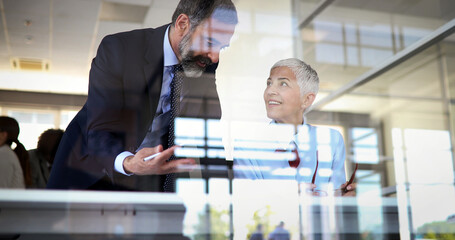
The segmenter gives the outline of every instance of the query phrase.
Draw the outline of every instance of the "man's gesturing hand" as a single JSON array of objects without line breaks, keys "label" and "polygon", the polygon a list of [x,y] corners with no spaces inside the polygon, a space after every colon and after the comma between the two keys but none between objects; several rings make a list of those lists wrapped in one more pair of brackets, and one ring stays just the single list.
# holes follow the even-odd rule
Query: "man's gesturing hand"
[{"label": "man's gesturing hand", "polygon": [[[152,148],[144,148],[137,152],[134,156],[130,156],[126,158],[123,163],[123,166],[126,173],[130,174],[132,173],[138,175],[157,175],[177,172],[190,171],[192,168],[179,168],[179,166],[184,165],[195,165],[195,159],[178,159],[171,161],[167,162],[168,159],[173,155],[175,150],[179,146],[174,146],[163,151],[163,146],[159,145]],[[162,153],[148,161],[144,161],[144,158],[159,152]]]}]

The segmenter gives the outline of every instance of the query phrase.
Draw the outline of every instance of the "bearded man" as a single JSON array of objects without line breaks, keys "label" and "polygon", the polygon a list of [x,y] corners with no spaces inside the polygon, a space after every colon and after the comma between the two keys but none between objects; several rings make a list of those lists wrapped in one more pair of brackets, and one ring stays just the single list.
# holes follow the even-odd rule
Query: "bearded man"
[{"label": "bearded man", "polygon": [[[102,41],[92,62],[89,79],[88,100],[66,129],[55,158],[53,167],[47,187],[53,189],[137,190],[156,191],[174,191],[172,183],[167,188],[165,182],[173,180],[167,178],[167,174],[182,171],[181,165],[195,165],[194,159],[184,159],[169,161],[174,152],[173,140],[173,120],[178,116],[185,116],[209,118],[220,118],[221,112],[215,82],[215,71],[218,64],[220,50],[228,46],[238,20],[236,8],[230,0],[181,0],[172,17],[172,23],[153,29],[141,29],[106,36]],[[148,161],[144,161],[147,157],[157,153],[161,154]]]}]

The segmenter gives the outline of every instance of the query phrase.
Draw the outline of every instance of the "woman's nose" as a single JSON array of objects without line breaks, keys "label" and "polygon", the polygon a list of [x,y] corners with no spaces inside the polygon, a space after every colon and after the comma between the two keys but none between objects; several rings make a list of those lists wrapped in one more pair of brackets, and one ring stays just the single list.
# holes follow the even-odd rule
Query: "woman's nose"
[{"label": "woman's nose", "polygon": [[270,85],[266,90],[267,95],[276,95],[277,93],[276,88],[272,85]]}]

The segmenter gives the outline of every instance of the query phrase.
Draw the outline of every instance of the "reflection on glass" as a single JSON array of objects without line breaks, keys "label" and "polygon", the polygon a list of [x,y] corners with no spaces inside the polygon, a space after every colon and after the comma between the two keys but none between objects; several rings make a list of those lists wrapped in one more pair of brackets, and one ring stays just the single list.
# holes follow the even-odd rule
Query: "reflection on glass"
[{"label": "reflection on glass", "polygon": [[267,237],[282,220],[285,224],[285,228],[290,232],[291,239],[298,239],[299,235],[299,227],[300,223],[299,219],[297,185],[294,181],[280,180],[269,180],[255,181],[243,179],[234,179],[233,184],[233,211],[235,235],[235,239],[248,239],[256,229],[258,224],[262,225],[264,237]]},{"label": "reflection on glass", "polygon": [[359,29],[360,44],[364,46],[371,46],[384,48],[388,49],[392,49],[392,40],[393,42],[390,26],[374,23],[368,23],[370,24],[360,25],[358,31]]},{"label": "reflection on glass", "polygon": [[315,38],[319,41],[323,41],[336,42],[341,43],[343,40],[343,28],[342,24],[338,22],[320,21],[315,21],[314,24]]},{"label": "reflection on glass", "polygon": [[50,128],[54,128],[54,114],[52,113],[26,112],[11,110],[13,111],[8,111],[8,116],[15,118],[19,122],[20,128],[20,133],[19,138],[21,142],[22,142],[26,149],[33,149],[37,147],[38,138],[41,134],[41,133]]},{"label": "reflection on glass", "polygon": [[370,67],[374,67],[376,66],[385,60],[393,56],[393,54],[392,50],[388,50],[369,48],[365,47],[361,49],[361,62],[362,66]]},{"label": "reflection on glass", "polygon": [[339,132],[331,128],[319,126],[317,127],[306,124],[298,126],[296,134],[292,125],[282,124],[271,124],[267,125],[248,123],[242,124],[238,123],[231,128],[235,137],[234,142],[234,176],[238,178],[257,179],[281,179],[292,180],[302,183],[312,183],[314,178],[314,183],[318,187],[314,190],[329,192],[333,195],[333,191],[327,190],[332,187],[337,188],[346,181],[344,166],[345,158],[344,142]]},{"label": "reflection on glass", "polygon": [[344,55],[342,46],[333,44],[323,43],[317,43],[315,47],[316,47],[315,52],[316,50],[316,61],[326,63],[337,64],[341,65],[344,64]]},{"label": "reflection on glass", "polygon": [[213,158],[224,158],[225,154],[224,147],[222,140],[223,136],[223,128],[219,120],[211,119],[203,120],[205,119],[189,118],[176,118],[175,123],[175,136],[176,134],[175,144],[182,147],[177,149],[175,153],[177,157],[206,158],[204,157]]},{"label": "reflection on glass", "polygon": [[62,129],[66,129],[68,125],[71,121],[76,115],[79,112],[77,111],[62,111],[60,115],[60,128]]},{"label": "reflection on glass", "polygon": [[202,235],[208,232],[205,228],[206,224],[205,218],[200,216],[205,216],[207,203],[207,198],[205,192],[206,187],[204,179],[185,179],[179,178],[176,182],[176,191],[177,195],[184,199],[185,203],[186,211],[184,221],[184,225],[183,234],[186,236],[196,236],[200,234]]},{"label": "reflection on glass", "polygon": [[415,42],[431,33],[431,30],[422,28],[412,27],[407,26],[402,28],[404,48],[409,46]]}]

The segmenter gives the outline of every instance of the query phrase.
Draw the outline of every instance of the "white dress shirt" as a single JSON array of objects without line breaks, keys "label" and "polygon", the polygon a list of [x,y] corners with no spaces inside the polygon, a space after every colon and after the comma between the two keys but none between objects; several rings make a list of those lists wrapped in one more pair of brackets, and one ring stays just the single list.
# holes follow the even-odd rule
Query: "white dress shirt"
[{"label": "white dress shirt", "polygon": [[[335,188],[337,188],[346,181],[345,170],[345,147],[343,139],[340,133],[336,130],[328,127],[312,126],[308,124],[304,124],[298,127],[297,134],[288,133],[280,135],[279,131],[275,131],[273,128],[279,129],[284,124],[278,124],[272,123],[262,131],[266,133],[272,133],[262,143],[275,143],[268,148],[254,149],[250,147],[236,147],[234,154],[234,175],[236,178],[257,179],[279,179],[296,180],[297,182],[310,183],[316,168],[316,160],[318,159],[319,164],[315,180],[318,189],[325,189],[329,183]],[[297,144],[300,163],[297,168],[291,168],[288,161],[291,155],[293,160],[295,154],[291,152],[294,144],[288,144],[293,141]],[[286,154],[275,153],[276,149],[288,150]],[[241,154],[245,152],[248,154]]]}]

